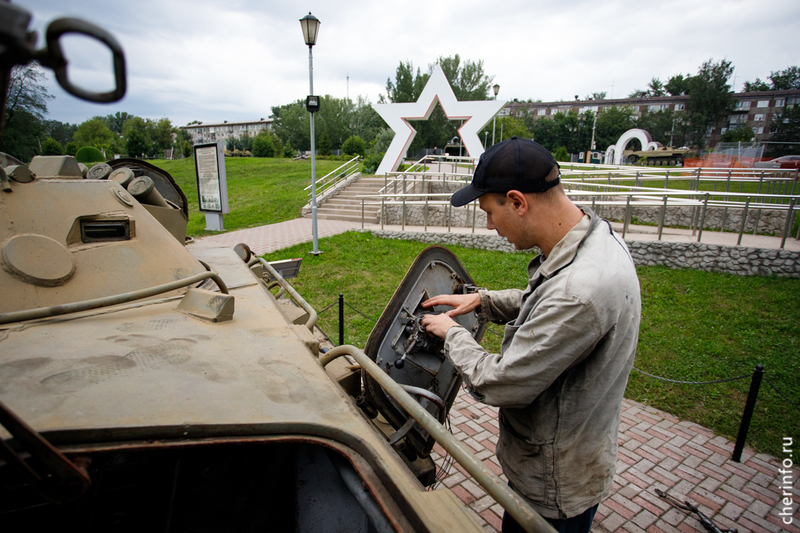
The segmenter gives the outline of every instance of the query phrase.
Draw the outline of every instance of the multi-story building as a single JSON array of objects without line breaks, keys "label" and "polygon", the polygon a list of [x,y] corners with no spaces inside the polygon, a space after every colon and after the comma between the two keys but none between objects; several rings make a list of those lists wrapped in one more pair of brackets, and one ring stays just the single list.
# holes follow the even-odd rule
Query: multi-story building
[{"label": "multi-story building", "polygon": [[185,126],[179,128],[186,131],[191,135],[192,144],[217,142],[220,141],[224,143],[230,138],[239,139],[245,136],[255,136],[262,131],[271,129],[273,119],[267,119],[261,118],[260,120],[248,122],[231,122],[225,121],[222,123],[196,123]]},{"label": "multi-story building", "polygon": [[[745,125],[753,127],[757,141],[767,141],[774,131],[776,115],[780,115],[784,110],[800,103],[800,90],[793,90],[732,93],[735,104],[734,110],[720,117],[708,130],[706,136],[706,147],[714,147],[720,140],[721,135],[730,128]],[[566,113],[573,111],[580,114],[590,111],[597,113],[607,108],[627,106],[633,110],[637,117],[642,115],[645,111],[654,112],[663,110],[682,111],[687,110],[689,95],[677,96],[591,100],[583,100],[548,102],[509,102],[498,115],[503,116],[520,116],[526,112],[533,118],[534,123],[543,118],[550,118],[559,112]]]}]

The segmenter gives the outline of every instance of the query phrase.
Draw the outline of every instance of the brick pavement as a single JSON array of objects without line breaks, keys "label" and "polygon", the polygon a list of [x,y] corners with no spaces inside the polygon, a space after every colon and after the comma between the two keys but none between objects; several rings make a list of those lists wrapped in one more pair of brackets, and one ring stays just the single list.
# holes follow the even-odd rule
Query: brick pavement
[{"label": "brick pavement", "polygon": [[[232,247],[239,243],[246,243],[255,254],[260,255],[278,250],[301,243],[312,241],[312,222],[310,218],[300,218],[266,226],[250,228],[197,238],[190,246],[211,247]],[[322,238],[338,234],[361,227],[360,223],[320,219],[317,224],[318,238]]]},{"label": "brick pavement", "polygon": [[[684,511],[673,507],[656,496],[653,490],[657,488],[682,501],[689,499],[722,528],[737,528],[739,532],[779,532],[800,533],[800,495],[799,470],[795,468],[785,475],[792,477],[787,489],[793,500],[793,525],[782,523],[784,482],[778,459],[745,448],[740,464],[730,460],[734,443],[694,423],[682,421],[663,411],[626,399],[622,407],[617,468],[611,496],[599,506],[592,531],[601,532],[627,531],[633,533],[692,533],[705,531],[698,520]],[[494,452],[499,430],[496,408],[479,403],[462,390],[457,397],[450,414],[453,433],[491,469],[502,474]],[[475,517],[487,531],[499,531],[503,509],[488,496],[461,467],[454,465],[442,483],[472,508]],[[433,454],[437,464],[441,465],[443,449],[436,444]],[[800,450],[800,441],[792,446]]]}]

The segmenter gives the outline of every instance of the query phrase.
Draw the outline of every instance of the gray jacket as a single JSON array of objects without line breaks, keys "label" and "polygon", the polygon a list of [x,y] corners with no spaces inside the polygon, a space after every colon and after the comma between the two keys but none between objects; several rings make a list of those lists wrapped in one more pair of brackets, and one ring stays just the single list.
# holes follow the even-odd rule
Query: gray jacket
[{"label": "gray jacket", "polygon": [[633,261],[624,242],[612,231],[609,224],[584,207],[585,217],[553,248],[548,259],[538,255],[528,264],[529,284],[527,290],[480,291],[481,302],[479,313],[486,319],[507,324],[500,354],[488,354],[462,326],[449,329],[444,348],[475,397],[488,404],[500,407],[500,436],[496,454],[510,483],[546,518],[566,518],[578,515],[609,495],[615,471],[618,429],[621,403],[637,346],[641,309],[639,284]]}]

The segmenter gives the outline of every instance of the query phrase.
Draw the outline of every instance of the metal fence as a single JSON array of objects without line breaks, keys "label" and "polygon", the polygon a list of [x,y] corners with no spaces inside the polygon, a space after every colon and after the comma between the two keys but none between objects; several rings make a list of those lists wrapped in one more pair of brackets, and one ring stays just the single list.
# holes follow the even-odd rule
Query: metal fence
[{"label": "metal fence", "polygon": [[[689,227],[700,243],[706,223],[706,217],[711,209],[722,210],[720,230],[724,231],[729,220],[740,217],[738,245],[749,221],[753,234],[757,235],[763,212],[769,211],[771,216],[780,216],[782,222],[778,231],[782,236],[781,249],[790,235],[800,202],[800,195],[795,195],[798,171],[782,169],[677,168],[650,170],[614,166],[566,164],[562,171],[562,182],[566,192],[577,203],[588,205],[601,213],[617,208],[622,216],[608,217],[623,221],[623,238],[628,231],[634,209],[648,208],[657,212],[658,240],[661,239],[668,211],[689,209],[687,223],[681,226]],[[446,226],[450,231],[453,211],[448,200],[453,192],[471,180],[471,173],[432,171],[429,165],[437,163],[428,156],[404,172],[386,174],[384,187],[378,195],[361,196],[363,228],[365,206],[379,204],[381,228],[385,225],[388,206],[401,206],[401,226],[405,229],[407,208],[423,208],[424,227],[427,232],[429,211],[432,207],[446,210]],[[438,193],[429,192],[432,182],[449,185],[454,191]],[[477,201],[464,208],[473,212],[465,220],[471,220],[473,233],[477,219]],[[795,238],[800,239],[800,230]]]}]

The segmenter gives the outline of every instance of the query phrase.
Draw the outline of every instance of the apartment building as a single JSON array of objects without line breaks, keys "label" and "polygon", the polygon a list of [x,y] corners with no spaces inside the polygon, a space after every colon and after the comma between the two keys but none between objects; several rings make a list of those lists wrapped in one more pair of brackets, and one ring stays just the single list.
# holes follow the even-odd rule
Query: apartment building
[{"label": "apartment building", "polygon": [[[756,141],[768,141],[776,126],[776,116],[782,114],[784,110],[800,103],[800,90],[786,90],[784,91],[768,91],[731,94],[735,103],[734,110],[718,119],[708,130],[706,136],[706,147],[714,147],[720,140],[721,136],[730,128],[742,125],[751,126],[756,134]],[[677,96],[591,100],[581,100],[577,98],[573,101],[543,102],[508,102],[498,116],[520,116],[527,112],[535,122],[543,118],[550,118],[558,113],[568,113],[573,110],[580,115],[588,111],[598,113],[606,108],[627,106],[633,110],[638,118],[646,111],[655,112],[663,110],[682,111],[687,110],[689,95]]]},{"label": "apartment building", "polygon": [[255,136],[262,131],[271,129],[273,119],[266,119],[262,118],[256,121],[246,122],[233,122],[223,121],[223,123],[199,123],[191,124],[178,128],[188,132],[191,136],[192,144],[217,142],[220,141],[224,143],[230,138],[239,139],[245,136]]}]

